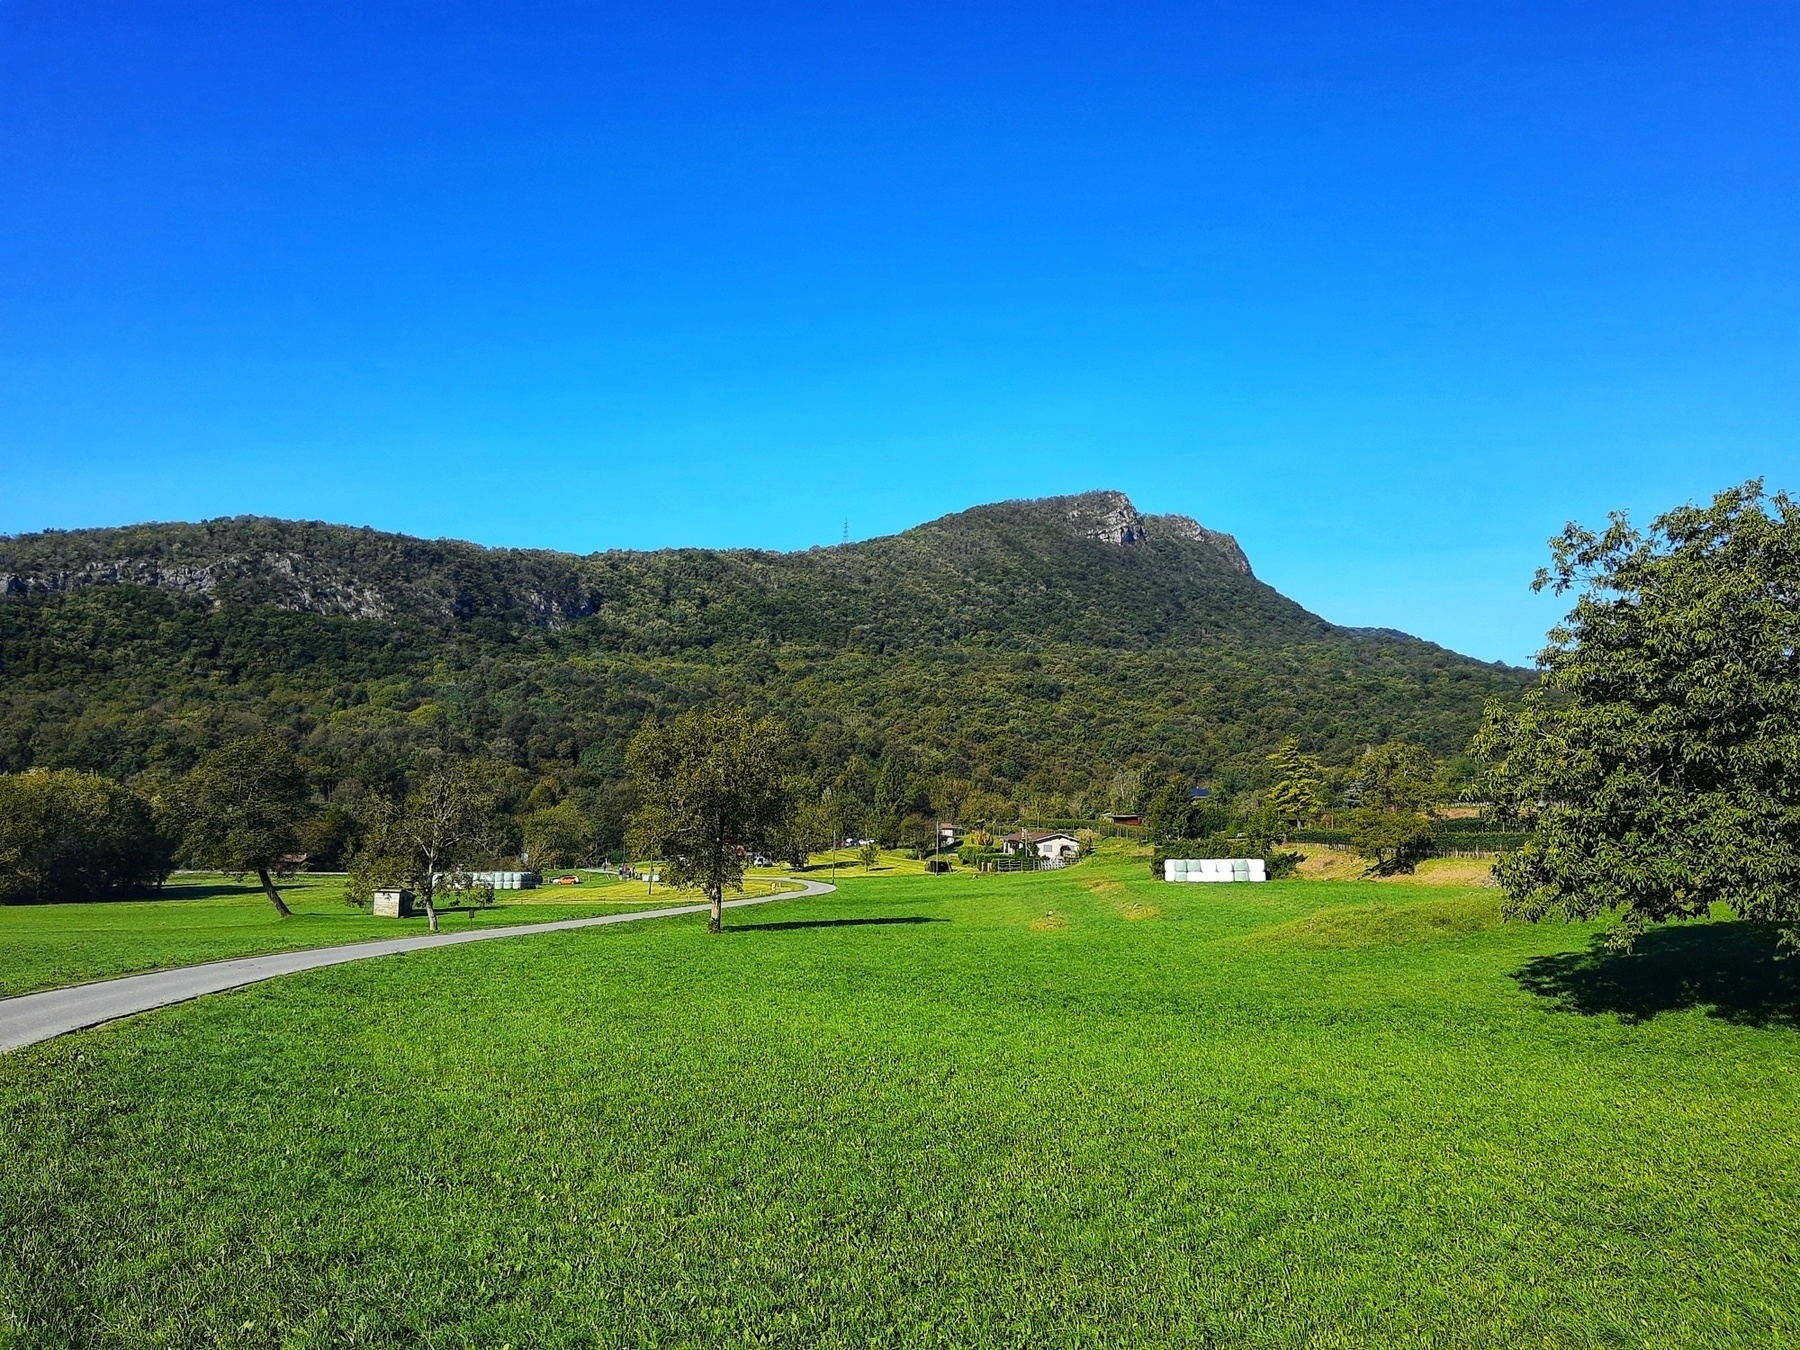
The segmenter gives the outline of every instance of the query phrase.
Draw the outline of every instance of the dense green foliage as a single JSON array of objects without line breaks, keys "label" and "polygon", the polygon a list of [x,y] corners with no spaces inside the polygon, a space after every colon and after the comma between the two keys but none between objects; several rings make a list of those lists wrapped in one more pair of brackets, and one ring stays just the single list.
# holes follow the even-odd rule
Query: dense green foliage
[{"label": "dense green foliage", "polygon": [[1288,737],[1268,756],[1273,780],[1265,792],[1265,803],[1271,815],[1289,830],[1301,828],[1318,817],[1328,804],[1328,792],[1324,767],[1317,757],[1303,752],[1297,737]]},{"label": "dense green foliage", "polygon": [[1537,580],[1560,593],[1580,587],[1576,606],[1540,657],[1546,680],[1516,708],[1491,705],[1475,746],[1492,762],[1488,788],[1502,814],[1530,824],[1532,836],[1497,869],[1513,913],[1527,917],[1586,917],[1616,909],[1619,940],[1628,943],[1651,922],[1705,915],[1722,902],[1748,918],[1800,921],[1800,504],[1751,484],[1718,494],[1709,506],[1672,510],[1641,532],[1619,515],[1602,534],[1571,525],[1553,545],[1553,564]]},{"label": "dense green foliage", "polygon": [[1276,778],[1265,792],[1237,800],[1229,794],[1191,788],[1180,776],[1172,777],[1152,795],[1144,817],[1145,833],[1155,846],[1151,875],[1160,875],[1163,859],[1263,856],[1272,878],[1291,874],[1300,857],[1282,847],[1304,826],[1327,819],[1335,825],[1330,842],[1344,842],[1370,862],[1372,873],[1385,875],[1408,870],[1432,851],[1437,841],[1436,811],[1448,793],[1448,766],[1420,744],[1398,741],[1368,747],[1351,764],[1328,771],[1290,737],[1268,756]]},{"label": "dense green foliage", "polygon": [[713,940],[694,921],[535,937],[336,967],[153,1014],[0,1058],[0,1314],[19,1347],[193,1345],[1166,1347],[1788,1347],[1800,1339],[1800,1144],[1800,1045],[1792,963],[1737,959],[1765,939],[1753,925],[1705,923],[1651,935],[1631,963],[1587,949],[1593,927],[1499,925],[1496,894],[1384,883],[1165,887],[1105,858],[1057,874],[845,878],[839,896],[772,906]]},{"label": "dense green foliage", "polygon": [[155,820],[151,804],[135,792],[101,775],[72,770],[36,771],[0,777],[0,902],[43,902],[67,894],[113,896],[161,883],[172,868],[173,842]]},{"label": "dense green foliage", "polygon": [[1401,734],[1446,754],[1464,744],[1488,695],[1514,696],[1531,678],[1397,635],[1337,629],[1254,579],[1233,543],[1178,517],[1139,517],[1115,493],[977,508],[886,539],[793,554],[696,550],[568,556],[422,541],[333,526],[252,519],[24,536],[0,543],[0,769],[77,766],[132,781],[184,773],[208,747],[269,726],[299,748],[321,797],[349,803],[394,781],[424,746],[506,765],[509,809],[523,816],[574,799],[588,829],[614,842],[632,803],[623,782],[623,749],[645,718],[718,701],[784,717],[814,775],[810,799],[854,803],[863,829],[894,838],[907,814],[949,813],[945,795],[982,793],[1016,816],[1081,816],[1137,804],[1120,784],[1159,782],[1169,772],[1228,785],[1266,780],[1268,752],[1287,735],[1333,763]]},{"label": "dense green foliage", "polygon": [[276,911],[285,917],[289,912],[273,881],[274,874],[289,870],[285,861],[298,850],[301,826],[310,814],[311,787],[292,750],[276,735],[267,732],[235,739],[205,755],[172,795],[182,836],[181,859],[191,866],[256,875]]},{"label": "dense green foliage", "polygon": [[471,872],[493,862],[502,844],[499,806],[490,765],[476,759],[456,759],[428,751],[405,785],[373,796],[363,810],[363,840],[352,862],[349,898],[368,904],[378,888],[410,889],[425,910],[430,931],[439,932],[438,906],[446,895],[466,903],[491,904],[493,887],[472,879]]},{"label": "dense green foliage", "polygon": [[1432,814],[1446,793],[1439,763],[1428,750],[1417,744],[1398,742],[1368,748],[1347,771],[1347,794],[1354,805],[1342,817],[1350,832],[1350,846],[1382,874],[1406,870],[1430,851],[1436,836]]},{"label": "dense green foliage", "polygon": [[723,892],[742,888],[748,857],[776,850],[776,841],[795,819],[787,775],[788,744],[785,729],[772,717],[753,722],[740,708],[694,708],[663,722],[652,719],[638,731],[627,750],[627,763],[640,803],[632,818],[629,837],[636,857],[662,859],[671,884],[701,889],[711,905],[710,931],[721,930]]}]

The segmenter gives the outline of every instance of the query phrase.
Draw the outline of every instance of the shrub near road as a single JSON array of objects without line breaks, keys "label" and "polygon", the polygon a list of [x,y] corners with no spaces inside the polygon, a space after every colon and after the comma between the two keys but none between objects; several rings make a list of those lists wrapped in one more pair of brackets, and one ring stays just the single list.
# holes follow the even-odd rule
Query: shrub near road
[{"label": "shrub near road", "polygon": [[[709,938],[700,919],[535,938],[316,971],[0,1059],[0,1305],[17,1344],[436,1345],[1453,1346],[1787,1346],[1800,1337],[1796,1225],[1800,1054],[1785,967],[1741,961],[1768,936],[1732,923],[1673,929],[1689,946],[1660,955],[1661,1002],[1589,947],[1590,926],[1499,926],[1493,890],[1314,882],[1174,887],[1143,879],[1141,861],[1102,858],[1062,873],[995,877],[840,877],[840,895],[763,909]],[[1759,991],[1707,974],[1720,938]]]}]

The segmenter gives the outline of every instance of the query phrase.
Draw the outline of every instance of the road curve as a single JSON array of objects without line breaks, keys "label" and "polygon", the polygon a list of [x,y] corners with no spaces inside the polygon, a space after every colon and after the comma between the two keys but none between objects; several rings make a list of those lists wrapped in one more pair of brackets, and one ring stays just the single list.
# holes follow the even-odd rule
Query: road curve
[{"label": "road curve", "polygon": [[[0,1053],[120,1018],[304,970],[463,943],[702,913],[708,908],[704,903],[659,909],[481,930],[368,941],[226,960],[72,986],[0,1000]],[[728,909],[831,893],[837,888],[827,883],[795,880],[802,890],[725,902]]]}]

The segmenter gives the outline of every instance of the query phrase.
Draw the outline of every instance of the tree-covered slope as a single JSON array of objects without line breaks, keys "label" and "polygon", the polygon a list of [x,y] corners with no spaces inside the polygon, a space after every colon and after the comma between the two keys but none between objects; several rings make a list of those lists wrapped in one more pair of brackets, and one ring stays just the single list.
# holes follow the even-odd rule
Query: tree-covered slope
[{"label": "tree-covered slope", "polygon": [[0,540],[0,769],[63,763],[126,775],[184,767],[201,747],[253,724],[290,728],[326,774],[370,773],[423,741],[488,753],[538,777],[613,776],[623,744],[646,714],[725,696],[784,713],[820,765],[855,780],[904,760],[907,776],[956,774],[1015,798],[1092,797],[1120,769],[1254,775],[1268,746],[1290,733],[1326,756],[1344,757],[1363,742],[1407,734],[1446,752],[1462,746],[1488,693],[1515,694],[1531,677],[1402,636],[1337,628],[1258,581],[1234,541],[1180,516],[1141,516],[1120,493],[981,506],[880,540],[795,553],[688,549],[572,555],[421,540],[356,528],[255,518],[39,534]]}]

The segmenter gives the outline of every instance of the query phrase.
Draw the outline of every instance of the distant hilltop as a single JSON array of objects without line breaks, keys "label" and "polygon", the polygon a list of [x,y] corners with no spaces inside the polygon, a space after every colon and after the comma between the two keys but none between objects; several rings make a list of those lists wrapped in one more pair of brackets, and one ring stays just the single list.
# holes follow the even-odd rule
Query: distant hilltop
[{"label": "distant hilltop", "polygon": [[1133,545],[1154,539],[1189,540],[1199,542],[1214,550],[1227,565],[1246,576],[1252,575],[1249,561],[1232,535],[1207,529],[1190,517],[1179,515],[1143,516],[1122,491],[1102,490],[1077,495],[1006,504],[1061,509],[1074,532],[1084,537],[1121,545]]}]

